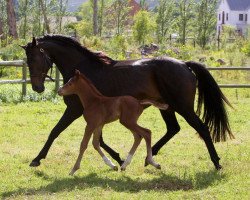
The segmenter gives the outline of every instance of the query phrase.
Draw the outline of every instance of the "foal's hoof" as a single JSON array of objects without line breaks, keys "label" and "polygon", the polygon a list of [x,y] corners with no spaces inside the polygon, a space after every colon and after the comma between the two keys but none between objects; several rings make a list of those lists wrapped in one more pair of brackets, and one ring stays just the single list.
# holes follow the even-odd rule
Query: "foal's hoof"
[{"label": "foal's hoof", "polygon": [[116,166],[114,166],[113,169],[114,171],[118,171],[118,167]]},{"label": "foal's hoof", "polygon": [[125,171],[127,169],[122,167],[121,166],[121,171]]},{"label": "foal's hoof", "polygon": [[161,170],[161,165],[159,164],[158,163],[155,167],[160,170]]},{"label": "foal's hoof", "polygon": [[40,161],[37,161],[33,160],[30,164],[29,166],[32,167],[36,167],[40,165]]}]

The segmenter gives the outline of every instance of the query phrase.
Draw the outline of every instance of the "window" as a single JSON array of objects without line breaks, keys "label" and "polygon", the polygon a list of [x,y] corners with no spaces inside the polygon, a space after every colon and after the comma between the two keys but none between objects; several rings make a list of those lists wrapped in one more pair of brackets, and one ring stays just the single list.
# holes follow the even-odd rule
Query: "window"
[{"label": "window", "polygon": [[219,22],[221,19],[221,15],[219,13]]},{"label": "window", "polygon": [[245,14],[245,21],[248,21],[248,16],[249,15]]},{"label": "window", "polygon": [[239,14],[239,21],[243,21],[243,14]]},{"label": "window", "polygon": [[228,21],[228,13],[226,13],[226,21]]}]

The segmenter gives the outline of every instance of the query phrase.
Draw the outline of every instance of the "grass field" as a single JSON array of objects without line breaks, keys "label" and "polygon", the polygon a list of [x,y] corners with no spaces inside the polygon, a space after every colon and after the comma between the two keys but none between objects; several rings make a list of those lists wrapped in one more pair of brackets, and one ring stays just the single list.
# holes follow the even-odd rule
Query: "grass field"
[{"label": "grass field", "polygon": [[[52,102],[27,102],[15,104],[0,103],[0,196],[4,199],[158,199],[246,199],[250,199],[250,105],[249,90],[238,90],[238,100],[235,96],[235,89],[224,90],[236,110],[229,109],[230,123],[236,139],[221,143],[214,144],[220,157],[223,168],[220,172],[215,171],[204,143],[198,137],[194,130],[179,116],[178,117],[182,129],[168,144],[163,147],[155,159],[162,166],[161,170],[143,166],[146,153],[146,147],[143,141],[132,161],[125,172],[113,172],[103,162],[90,143],[89,148],[84,156],[81,168],[73,178],[68,174],[76,159],[85,124],[82,118],[78,119],[65,131],[59,137],[52,146],[47,157],[38,168],[30,168],[29,163],[41,149],[50,132],[61,116],[65,108],[61,100]],[[104,127],[104,140],[111,146],[121,153],[124,158],[132,144],[133,136],[117,122]],[[152,130],[154,144],[165,132],[165,126],[157,109],[149,107],[140,118],[140,124]]]}]

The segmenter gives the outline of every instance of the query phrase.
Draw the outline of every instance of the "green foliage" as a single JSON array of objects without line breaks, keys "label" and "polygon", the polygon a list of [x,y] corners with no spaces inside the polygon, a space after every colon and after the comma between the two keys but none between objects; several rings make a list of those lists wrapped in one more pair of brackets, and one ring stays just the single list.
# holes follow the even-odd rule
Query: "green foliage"
[{"label": "green foliage", "polygon": [[243,51],[241,52],[244,52],[249,58],[250,56],[250,41],[248,40],[244,45],[241,50]]},{"label": "green foliage", "polygon": [[216,9],[218,2],[217,0],[201,0],[201,1],[197,3],[198,16],[196,17],[198,22],[196,25],[197,37],[197,41],[200,46],[204,49],[212,35],[215,35],[215,28],[213,27],[216,27]]},{"label": "green foliage", "polygon": [[134,20],[133,33],[135,40],[140,44],[145,44],[148,40],[150,32],[151,34],[154,30],[155,24],[152,19],[153,17],[148,11],[142,10],[143,11],[139,11],[134,17]]},{"label": "green foliage", "polygon": [[159,5],[157,8],[157,16],[156,20],[157,28],[157,33],[158,41],[161,43],[165,41],[168,33],[169,34],[172,33],[174,25],[175,18],[174,13],[175,11],[174,6],[174,2],[173,0],[169,1],[161,0],[159,1]]},{"label": "green foliage", "polygon": [[75,27],[76,30],[78,35],[81,37],[89,37],[93,35],[93,27],[91,21],[89,21],[81,20],[80,22],[76,23],[74,27]]},{"label": "green foliage", "polygon": [[24,50],[18,45],[20,45],[24,43],[26,41],[22,40],[13,40],[12,43],[3,48],[0,48],[0,58],[3,60],[15,60],[22,59],[26,57],[25,54]]}]

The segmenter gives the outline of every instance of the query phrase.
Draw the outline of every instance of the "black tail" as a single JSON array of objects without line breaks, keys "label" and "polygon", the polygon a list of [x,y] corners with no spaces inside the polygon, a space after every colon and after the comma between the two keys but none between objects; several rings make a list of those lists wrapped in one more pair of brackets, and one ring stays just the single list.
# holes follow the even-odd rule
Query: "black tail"
[{"label": "black tail", "polygon": [[226,141],[227,137],[227,132],[230,139],[234,138],[229,125],[228,118],[224,102],[228,104],[228,105],[232,107],[228,100],[223,94],[218,85],[207,69],[201,64],[196,62],[189,61],[185,63],[195,74],[198,81],[198,99],[197,114],[200,115],[202,108],[202,104],[204,104],[203,115],[203,119],[204,123],[208,126],[210,131],[212,134],[212,138],[214,142]]}]

